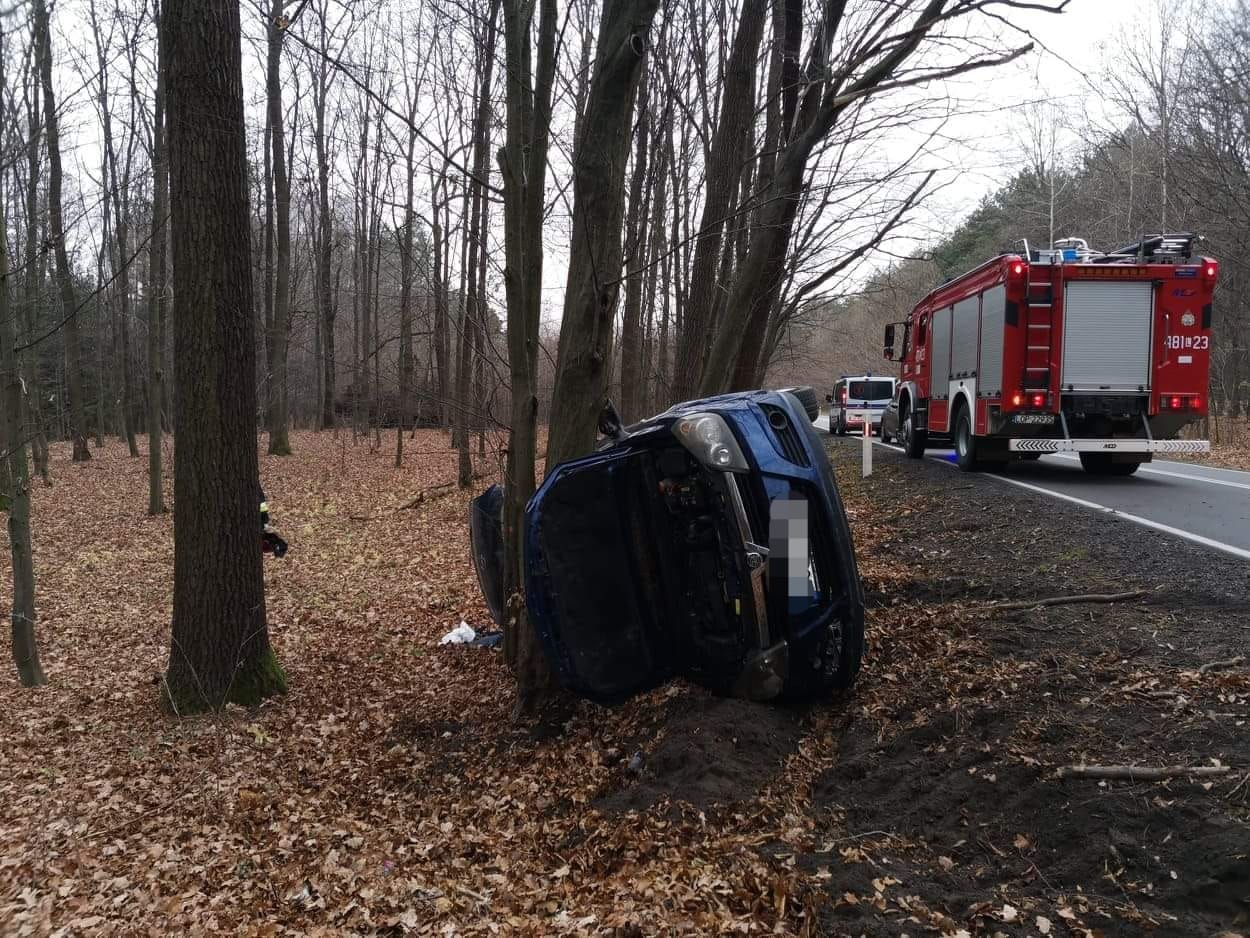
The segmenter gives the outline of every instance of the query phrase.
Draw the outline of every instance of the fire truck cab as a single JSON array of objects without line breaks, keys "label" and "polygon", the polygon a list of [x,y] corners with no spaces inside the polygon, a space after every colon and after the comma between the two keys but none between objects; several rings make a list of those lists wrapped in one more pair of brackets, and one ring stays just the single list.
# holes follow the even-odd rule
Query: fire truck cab
[{"label": "fire truck cab", "polygon": [[918,459],[932,442],[950,442],[961,468],[968,471],[1050,453],[1077,453],[1087,473],[1128,476],[1155,454],[1208,452],[1206,440],[1177,439],[1181,429],[1206,415],[1216,260],[1193,255],[1198,236],[1181,233],[1152,236],[1113,252],[1096,253],[1081,239],[1058,240],[1050,249],[1030,250],[1027,243],[937,287],[919,302],[906,320],[885,327],[885,357],[900,364],[899,384],[891,415],[907,454]]}]

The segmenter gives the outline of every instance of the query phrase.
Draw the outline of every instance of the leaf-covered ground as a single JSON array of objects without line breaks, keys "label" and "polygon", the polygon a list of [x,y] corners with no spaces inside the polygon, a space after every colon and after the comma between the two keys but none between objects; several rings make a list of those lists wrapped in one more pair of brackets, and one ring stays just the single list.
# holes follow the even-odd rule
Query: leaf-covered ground
[{"label": "leaf-covered ground", "polygon": [[[870,655],[860,690],[849,703],[799,710],[752,706],[675,685],[611,711],[584,704],[554,737],[510,724],[510,680],[497,651],[436,644],[456,623],[487,624],[465,545],[466,496],[455,493],[404,508],[417,494],[454,479],[455,461],[440,433],[423,431],[408,443],[404,469],[393,469],[393,437],[375,454],[345,434],[295,434],[295,457],[262,460],[263,483],[291,554],[265,563],[271,638],[291,680],[291,694],[255,710],[179,721],[158,712],[156,680],[166,664],[171,594],[171,519],[146,517],[146,465],[113,443],[77,467],[58,446],[52,488],[36,491],[35,528],[41,646],[51,685],[23,691],[9,665],[0,670],[0,934],[848,934],[1211,934],[1215,924],[1244,932],[1247,859],[1225,845],[1245,842],[1246,721],[1249,686],[1244,670],[1198,674],[1198,661],[1246,643],[1245,575],[1238,605],[1201,582],[1176,601],[1151,596],[1129,610],[1135,635],[1115,607],[1070,607],[1053,615],[984,613],[991,599],[1087,590],[1097,534],[1073,524],[1066,540],[1037,536],[1052,519],[1035,507],[1032,527],[1006,523],[1019,509],[979,506],[990,522],[932,511],[945,467],[883,464],[869,485],[844,476],[871,607]],[[1050,776],[1060,762],[1220,758],[1240,772],[1213,784],[1058,783]],[[1203,652],[1180,625],[1181,608],[1197,604]],[[948,530],[965,523],[976,550],[951,551]],[[1109,835],[1105,812],[1127,812],[1126,832]],[[1179,829],[1174,843],[1158,833],[1166,821]],[[1114,626],[1115,647],[1092,648]],[[1060,868],[1057,857],[1088,857]]]}]

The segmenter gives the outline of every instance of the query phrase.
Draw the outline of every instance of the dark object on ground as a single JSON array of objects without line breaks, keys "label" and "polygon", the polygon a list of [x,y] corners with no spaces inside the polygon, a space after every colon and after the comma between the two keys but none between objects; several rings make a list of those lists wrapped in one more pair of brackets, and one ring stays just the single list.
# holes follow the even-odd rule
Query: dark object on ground
[{"label": "dark object on ground", "polygon": [[276,533],[270,530],[262,531],[262,551],[266,553],[272,553],[277,558],[281,558],[285,556],[288,550],[287,542]]},{"label": "dark object on ground", "polygon": [[796,751],[803,729],[802,709],[787,707],[761,708],[747,701],[691,694],[682,698],[680,706],[666,725],[663,737],[646,751],[637,751],[625,767],[624,776],[595,802],[596,808],[612,814],[647,809],[661,800],[680,801],[702,810],[714,804],[728,805],[748,800],[780,773],[786,759]]},{"label": "dark object on ground", "polygon": [[[527,506],[525,521],[525,596],[528,613],[563,684],[574,693],[607,705],[681,676],[722,694],[751,699],[827,697],[852,685],[858,673],[864,640],[863,600],[849,527],[823,445],[810,420],[817,403],[810,389],[737,393],[682,404],[633,426],[619,429],[611,412],[600,423],[615,430],[593,455],[555,466]],[[470,519],[473,558],[488,608],[502,626],[502,540],[499,523],[503,492],[495,485],[473,503]]]},{"label": "dark object on ground", "polygon": [[467,644],[474,646],[488,648],[493,648],[501,645],[503,639],[503,635],[502,631],[496,630],[488,632],[478,632],[473,640]]},{"label": "dark object on ground", "polygon": [[269,527],[269,518],[268,503],[262,489],[261,495],[260,512],[262,537],[261,544],[263,553],[272,553],[277,558],[283,558],[288,550],[287,542]]}]

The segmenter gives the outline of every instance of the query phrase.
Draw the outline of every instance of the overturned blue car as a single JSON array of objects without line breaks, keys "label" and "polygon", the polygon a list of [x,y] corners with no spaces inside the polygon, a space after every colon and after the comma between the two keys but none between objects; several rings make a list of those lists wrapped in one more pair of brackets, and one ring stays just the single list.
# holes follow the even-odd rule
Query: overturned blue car
[{"label": "overturned blue car", "polygon": [[[556,465],[527,505],[525,524],[525,600],[530,618],[563,685],[577,695],[610,705],[675,678],[686,678],[720,693],[754,700],[827,698],[850,687],[858,674],[864,645],[864,603],[848,522],[822,442],[812,425],[820,410],[810,388],[736,393],[680,404],[655,417],[624,428],[609,407],[599,421],[604,437],[593,455]],[[491,616],[502,626],[505,602],[502,594],[501,489],[494,485],[474,501],[470,519],[473,559]]]}]

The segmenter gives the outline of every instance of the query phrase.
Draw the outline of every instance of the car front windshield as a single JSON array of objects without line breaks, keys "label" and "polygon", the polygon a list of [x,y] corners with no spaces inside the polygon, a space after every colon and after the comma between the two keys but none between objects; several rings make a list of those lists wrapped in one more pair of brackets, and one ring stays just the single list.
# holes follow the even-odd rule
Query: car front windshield
[{"label": "car front windshield", "polygon": [[860,380],[849,382],[849,397],[858,400],[887,400],[891,398],[893,393],[893,387],[891,382],[887,380]]}]

